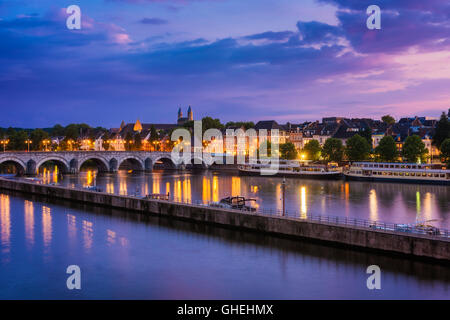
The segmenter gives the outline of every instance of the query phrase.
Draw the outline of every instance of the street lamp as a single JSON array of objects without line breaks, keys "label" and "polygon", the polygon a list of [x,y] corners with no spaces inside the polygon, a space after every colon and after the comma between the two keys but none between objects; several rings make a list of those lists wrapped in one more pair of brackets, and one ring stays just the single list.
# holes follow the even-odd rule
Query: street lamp
[{"label": "street lamp", "polygon": [[32,142],[32,140],[28,139],[24,142],[27,144],[27,149],[29,153],[30,150],[30,145]]},{"label": "street lamp", "polygon": [[0,144],[4,145],[3,146],[3,152],[5,152],[6,146],[9,142],[9,139],[2,139],[4,140],[0,140]]},{"label": "street lamp", "polygon": [[50,144],[50,140],[47,139],[42,141],[44,145],[45,149],[46,152],[47,150],[47,145]]}]

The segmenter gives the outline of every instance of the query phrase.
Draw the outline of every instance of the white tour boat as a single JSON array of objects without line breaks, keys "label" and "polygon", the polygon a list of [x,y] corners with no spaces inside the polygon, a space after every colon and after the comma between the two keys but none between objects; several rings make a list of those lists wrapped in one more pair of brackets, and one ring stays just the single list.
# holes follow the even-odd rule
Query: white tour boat
[{"label": "white tour boat", "polygon": [[351,180],[378,181],[406,182],[415,183],[439,184],[450,185],[450,171],[443,168],[436,168],[429,164],[405,163],[387,163],[365,162],[353,162],[350,166],[344,173],[346,179]]},{"label": "white tour boat", "polygon": [[257,175],[276,176],[298,178],[323,179],[337,179],[342,177],[342,169],[334,165],[323,165],[307,164],[296,161],[280,161],[277,167],[269,164],[264,164],[260,163],[256,164],[247,164],[238,166],[239,172],[242,175]]}]

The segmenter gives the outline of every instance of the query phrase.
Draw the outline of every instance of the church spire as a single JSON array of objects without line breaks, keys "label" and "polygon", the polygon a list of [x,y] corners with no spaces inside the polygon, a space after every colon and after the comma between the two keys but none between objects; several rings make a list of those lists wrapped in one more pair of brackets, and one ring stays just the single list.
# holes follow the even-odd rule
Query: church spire
[{"label": "church spire", "polygon": [[133,130],[139,132],[141,132],[143,128],[139,120],[140,119],[138,119],[135,124]]},{"label": "church spire", "polygon": [[183,114],[182,113],[181,106],[178,111],[178,119],[182,118]]},{"label": "church spire", "polygon": [[188,113],[188,119],[189,121],[193,121],[193,113],[190,105],[189,104]]}]

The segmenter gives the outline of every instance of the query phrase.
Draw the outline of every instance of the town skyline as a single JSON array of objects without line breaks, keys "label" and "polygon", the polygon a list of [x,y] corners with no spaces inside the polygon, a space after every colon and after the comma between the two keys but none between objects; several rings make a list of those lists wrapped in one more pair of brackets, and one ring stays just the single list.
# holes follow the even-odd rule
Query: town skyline
[{"label": "town skyline", "polygon": [[338,0],[306,0],[299,3],[290,0],[238,1],[77,1],[82,13],[81,30],[68,30],[66,24],[68,4],[62,1],[47,0],[25,2],[13,0],[0,6],[0,33],[4,49],[0,53],[0,107],[2,111],[0,126],[45,127],[55,123],[63,124],[88,122],[113,127],[127,115],[127,119],[149,119],[153,122],[164,123],[171,120],[167,107],[179,108],[181,102],[193,105],[199,118],[213,114],[225,121],[237,121],[236,117],[250,120],[273,119],[281,123],[312,120],[335,115],[378,118],[387,113],[397,118],[416,114],[426,114],[436,118],[450,105],[450,49],[449,5],[447,1],[378,1],[382,14],[382,30],[369,30],[366,25],[368,1],[351,2]]}]

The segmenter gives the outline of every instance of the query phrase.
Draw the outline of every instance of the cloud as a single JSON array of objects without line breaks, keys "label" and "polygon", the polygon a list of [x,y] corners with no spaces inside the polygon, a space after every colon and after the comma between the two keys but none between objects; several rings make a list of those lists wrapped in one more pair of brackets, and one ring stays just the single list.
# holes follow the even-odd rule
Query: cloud
[{"label": "cloud", "polygon": [[139,22],[143,24],[150,25],[163,25],[168,23],[168,21],[164,19],[156,18],[144,18],[139,21]]},{"label": "cloud", "polygon": [[297,26],[300,33],[303,43],[327,43],[336,41],[338,37],[343,36],[343,30],[339,27],[333,26],[328,24],[315,21],[307,22],[298,21]]},{"label": "cloud", "polygon": [[250,40],[267,40],[278,41],[285,40],[295,34],[291,31],[287,31],[275,32],[269,31],[267,32],[261,33],[247,36],[243,38]]},{"label": "cloud", "polygon": [[354,49],[362,53],[386,53],[403,52],[413,47],[426,51],[448,49],[450,40],[450,5],[449,1],[435,0],[426,1],[416,0],[381,0],[376,3],[381,9],[381,31],[367,30],[365,22],[367,18],[366,9],[373,1],[348,0],[319,0],[323,2],[330,3],[338,6],[337,17],[339,21],[339,27]]}]

